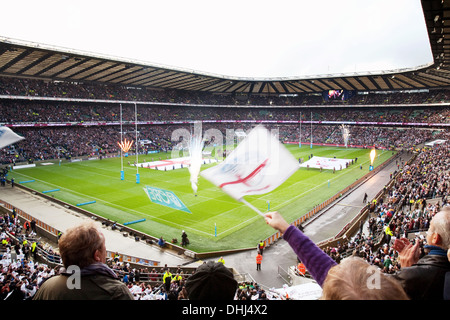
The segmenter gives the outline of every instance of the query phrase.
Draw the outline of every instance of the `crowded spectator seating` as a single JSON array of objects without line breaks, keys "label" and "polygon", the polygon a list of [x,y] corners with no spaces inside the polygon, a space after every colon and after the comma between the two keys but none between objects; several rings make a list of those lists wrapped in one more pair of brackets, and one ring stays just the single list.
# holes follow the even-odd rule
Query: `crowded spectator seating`
[{"label": "crowded spectator seating", "polygon": [[388,189],[383,190],[379,201],[369,201],[367,205],[370,214],[364,226],[350,239],[335,246],[325,246],[323,250],[337,262],[351,255],[355,255],[363,258],[373,265],[378,266],[384,273],[394,273],[401,267],[397,259],[399,254],[393,249],[393,239],[406,238],[412,240],[416,238],[420,239],[421,257],[426,254],[426,242],[424,234],[428,229],[432,217],[444,206],[448,205],[450,169],[450,141],[430,148],[422,148],[410,163],[398,164],[399,170],[393,178]]},{"label": "crowded spectator seating", "polygon": [[0,95],[35,97],[68,98],[81,99],[108,100],[112,101],[117,100],[126,101],[191,104],[228,105],[278,106],[282,107],[291,106],[316,105],[370,105],[403,104],[417,105],[447,102],[450,97],[448,90],[419,90],[403,92],[393,91],[380,94],[370,94],[366,92],[354,94],[347,100],[327,100],[322,93],[253,95],[239,94],[225,94],[191,91],[167,90],[116,85],[112,84],[102,84],[87,82],[70,82],[4,77],[0,77]]},{"label": "crowded spectator seating", "polygon": [[[85,84],[81,85],[69,83],[0,77],[0,95],[11,96],[0,100],[0,124],[14,125],[14,130],[27,139],[0,151],[0,164],[11,164],[15,162],[57,159],[66,156],[112,155],[118,152],[120,110],[118,101],[168,103],[164,105],[139,104],[138,121],[159,121],[160,123],[144,124],[139,127],[141,137],[152,141],[142,153],[150,150],[167,151],[172,149],[171,132],[184,125],[169,122],[212,121],[203,123],[203,129],[216,128],[224,132],[228,128],[249,130],[255,124],[265,120],[290,121],[295,123],[267,123],[268,128],[278,128],[280,140],[286,143],[300,141],[298,120],[378,122],[377,125],[351,125],[350,144],[394,149],[413,150],[414,156],[410,162],[399,164],[388,188],[383,191],[377,202],[368,201],[369,218],[357,233],[337,246],[324,246],[323,250],[338,262],[351,255],[358,255],[389,274],[401,268],[391,242],[393,237],[419,237],[425,255],[425,239],[420,233],[426,231],[433,215],[443,206],[448,205],[450,142],[430,147],[417,147],[425,142],[434,139],[449,140],[449,129],[423,126],[393,127],[386,122],[430,124],[448,124],[450,109],[447,105],[450,91],[440,90],[427,92],[354,95],[348,102],[326,102],[319,94],[292,97],[213,95],[205,93],[177,92]],[[14,290],[19,290],[24,299],[31,299],[42,281],[60,272],[61,265],[57,250],[24,226],[24,221],[9,212],[3,214],[0,220],[2,246],[1,255],[0,295],[3,300]],[[152,267],[133,265],[111,258],[108,263],[137,299],[187,299],[183,288],[184,282],[195,269],[169,265],[172,273],[181,275],[182,281],[173,281],[169,292],[165,292],[161,282],[166,267]],[[307,143],[313,134],[314,143],[343,144],[339,123],[302,126],[301,139]],[[235,299],[284,299],[256,283],[242,280]],[[130,124],[125,127],[131,139],[135,133],[133,125],[135,105],[123,103],[122,118]],[[77,101],[53,101],[42,99],[50,97],[77,99]],[[33,97],[32,101],[16,99],[12,96]],[[390,104],[403,105],[395,108],[385,108]],[[96,98],[112,102],[95,103]],[[34,127],[28,124],[53,124]],[[36,254],[31,249],[34,243],[37,247]],[[209,108],[197,106],[205,103]],[[259,108],[245,108],[251,105]],[[231,120],[225,123],[218,121]]]},{"label": "crowded spectator seating", "polygon": [[[224,95],[196,92],[162,90],[93,84],[84,84],[0,77],[0,124],[12,127],[14,131],[27,139],[0,151],[0,164],[9,164],[16,162],[48,160],[57,158],[108,155],[118,154],[119,150],[117,143],[120,139],[120,122],[124,125],[125,137],[132,141],[135,137],[134,120],[138,121],[139,138],[150,141],[140,152],[157,151],[170,151],[175,145],[170,136],[175,129],[188,127],[195,121],[203,121],[203,130],[218,129],[226,137],[226,129],[239,129],[248,130],[258,123],[264,123],[267,127],[279,130],[280,140],[286,143],[310,142],[328,144],[343,144],[341,124],[347,124],[350,131],[349,144],[382,148],[408,149],[433,138],[439,138],[445,134],[450,115],[450,109],[447,104],[450,90],[438,90],[419,92],[403,92],[355,94],[347,101],[328,101],[320,95],[308,94],[293,96],[258,96]],[[299,130],[299,120],[314,122],[312,126],[304,125]]]},{"label": "crowded spectator seating", "polygon": [[[382,195],[377,202],[368,201],[367,206],[370,211],[370,215],[365,224],[353,237],[335,247],[326,246],[322,248],[338,263],[350,255],[360,256],[386,273],[393,273],[401,268],[395,251],[392,247],[392,238],[408,237],[419,237],[423,256],[425,252],[425,239],[421,233],[425,232],[433,215],[443,206],[448,206],[450,142],[418,150],[410,162],[399,164],[398,169],[388,188],[382,191]],[[6,213],[0,220],[2,244],[1,257],[2,268],[0,293],[4,299],[10,291],[17,287],[23,294],[24,299],[32,297],[41,282],[46,278],[58,273],[61,266],[57,251],[36,236],[35,232],[27,227],[14,213]],[[151,268],[122,262],[118,259],[112,258],[107,261],[122,281],[126,282],[137,299],[184,299],[182,292],[184,282],[196,268],[172,267],[168,266]],[[236,299],[283,299],[283,297],[251,281],[241,281]],[[173,274],[182,276],[180,282],[174,281],[169,292],[165,292],[162,283],[163,274],[168,267]],[[33,242],[38,242],[38,255],[33,255],[31,249]],[[11,256],[17,260],[11,263]]]},{"label": "crowded spectator seating", "polygon": [[[5,213],[0,217],[1,239],[2,243],[0,249],[0,300],[8,300],[9,295],[15,290],[19,292],[24,301],[32,298],[41,284],[48,278],[58,274],[64,270],[61,259],[58,253],[57,245],[49,243],[48,239],[39,237],[33,229],[25,227],[27,221],[22,225],[23,220],[12,211]],[[195,272],[196,268],[179,266],[172,267],[168,266],[149,267],[141,264],[121,261],[121,255],[117,254],[107,260],[107,264],[116,274],[120,280],[126,283],[136,300],[181,300],[186,298],[183,288],[187,279]],[[240,279],[236,299],[243,300],[249,300],[284,299],[280,294],[270,290],[266,290],[252,280],[248,281],[245,276],[236,274],[236,278]],[[168,293],[165,289],[163,283],[164,274],[168,269],[174,277]],[[32,249],[36,245],[36,255]]]},{"label": "crowded spectator seating", "polygon": [[[411,162],[402,164],[393,178],[389,188],[384,190],[378,202],[367,201],[370,214],[364,227],[349,240],[335,247],[326,247],[322,249],[338,262],[351,255],[356,255],[364,258],[370,263],[379,267],[383,272],[392,273],[401,268],[395,251],[392,247],[392,238],[418,236],[421,241],[422,255],[425,254],[425,239],[420,233],[427,230],[431,218],[443,206],[448,205],[449,158],[450,142],[429,148],[424,148],[419,151]],[[36,236],[35,232],[26,228],[16,215],[7,213],[0,220],[2,244],[1,252],[2,256],[1,294],[4,299],[12,289],[11,283],[23,292],[24,298],[30,298],[44,279],[58,273],[61,266],[57,251]],[[168,266],[152,268],[124,263],[117,259],[111,258],[108,263],[122,281],[126,282],[137,299],[181,299],[186,298],[180,293],[184,282],[196,268],[172,267]],[[251,281],[241,281],[236,299],[283,299],[283,297]],[[172,284],[170,292],[164,292],[162,278],[166,268],[170,268],[171,272],[180,276],[183,280]],[[30,249],[33,242],[38,242],[38,255],[34,256]],[[12,263],[8,262],[12,255],[17,261]]]}]

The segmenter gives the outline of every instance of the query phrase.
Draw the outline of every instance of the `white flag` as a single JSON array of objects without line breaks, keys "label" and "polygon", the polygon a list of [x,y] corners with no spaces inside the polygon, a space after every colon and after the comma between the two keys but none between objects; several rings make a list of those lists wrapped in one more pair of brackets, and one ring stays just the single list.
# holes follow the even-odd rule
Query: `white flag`
[{"label": "white flag", "polygon": [[5,147],[21,140],[25,138],[20,136],[13,132],[10,128],[1,125],[0,130],[0,149],[1,149]]},{"label": "white flag", "polygon": [[265,194],[273,190],[279,186],[295,172],[299,166],[297,161],[289,151],[280,143],[278,139],[262,126],[258,126],[251,131],[248,135],[226,159],[220,164],[201,172],[202,176],[221,188],[225,192],[240,202],[245,195]]}]

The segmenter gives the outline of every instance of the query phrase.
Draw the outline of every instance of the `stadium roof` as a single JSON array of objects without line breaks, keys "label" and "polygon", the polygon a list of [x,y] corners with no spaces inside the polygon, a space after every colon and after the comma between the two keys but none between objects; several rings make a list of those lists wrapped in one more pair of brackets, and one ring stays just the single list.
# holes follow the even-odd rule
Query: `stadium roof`
[{"label": "stadium roof", "polygon": [[92,82],[139,87],[201,91],[215,93],[256,94],[281,94],[320,93],[324,91],[340,89],[362,91],[412,90],[450,87],[450,0],[421,0],[434,63],[410,69],[389,70],[382,72],[320,75],[297,78],[272,78],[268,79],[228,77],[214,74],[202,73],[191,70],[175,68],[138,61],[83,52],[26,42],[0,37],[0,75],[18,77],[34,78],[78,82]]}]

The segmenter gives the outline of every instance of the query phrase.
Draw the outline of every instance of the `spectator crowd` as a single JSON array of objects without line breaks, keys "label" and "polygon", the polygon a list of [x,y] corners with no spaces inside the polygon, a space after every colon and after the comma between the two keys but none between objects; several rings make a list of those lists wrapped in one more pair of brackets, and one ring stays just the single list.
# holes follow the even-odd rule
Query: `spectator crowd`
[{"label": "spectator crowd", "polygon": [[[308,95],[293,97],[245,97],[200,93],[161,91],[87,84],[79,85],[0,77],[0,95],[12,95],[42,97],[67,97],[79,99],[94,99],[178,103],[186,105],[156,106],[139,106],[139,121],[161,121],[165,123],[139,126],[139,138],[151,140],[144,150],[170,151],[173,147],[171,133],[184,125],[169,123],[175,121],[212,120],[218,122],[204,123],[203,129],[218,128],[226,137],[226,128],[249,130],[259,120],[295,121],[300,120],[330,121],[448,123],[450,107],[427,107],[429,103],[446,102],[450,99],[446,90],[406,94],[402,93],[355,95],[345,103],[339,102],[337,107],[326,107],[336,102],[324,101],[321,96]],[[417,234],[421,257],[427,255],[429,248],[421,232],[426,232],[434,215],[448,204],[450,165],[450,142],[446,142],[432,147],[416,148],[427,141],[437,139],[449,140],[449,131],[421,127],[393,128],[388,125],[368,126],[350,126],[350,144],[411,150],[416,153],[412,161],[398,166],[390,188],[385,189],[381,201],[366,203],[371,213],[367,222],[354,237],[336,247],[329,247],[322,249],[338,264],[349,256],[358,256],[387,274],[394,274],[403,269],[392,241]],[[87,102],[51,102],[44,100],[21,101],[13,99],[0,99],[0,123],[19,125],[14,129],[26,139],[0,151],[0,164],[84,156],[99,156],[117,153],[120,129],[117,123],[120,117],[118,105]],[[45,280],[62,273],[58,251],[39,242],[34,228],[26,224],[14,213],[1,216],[0,300],[31,300]],[[178,268],[172,272],[168,266],[158,269],[138,268],[111,258],[107,264],[128,288],[136,300],[178,300],[189,299],[186,289],[186,280],[195,273],[187,274]],[[308,142],[312,137],[315,143],[343,144],[340,125],[318,124],[299,130],[298,123],[292,124],[268,124],[279,131],[279,139],[284,142]],[[256,282],[240,282],[234,299],[246,300],[282,299],[279,295],[265,290]],[[122,114],[126,122],[134,122],[134,107],[125,105]],[[384,104],[410,104],[414,106],[395,109],[383,108]],[[132,140],[135,134],[133,126],[127,125],[125,134]],[[323,108],[299,109],[281,107],[323,105]],[[28,123],[56,124],[56,126],[28,127]],[[38,262],[37,252],[45,255],[48,263]],[[82,124],[88,122],[97,122],[92,125],[62,125],[68,122]],[[267,106],[256,109],[243,107],[249,105]],[[195,104],[209,104],[208,108],[195,106]],[[237,120],[252,120],[249,122],[234,122]],[[368,105],[379,105],[380,107],[363,107]],[[238,107],[226,108],[227,104]],[[233,120],[226,123],[218,121]]]},{"label": "spectator crowd", "polygon": [[[367,222],[352,239],[335,247],[327,247],[323,250],[339,263],[343,258],[353,255],[361,257],[371,264],[377,266],[385,273],[394,274],[401,268],[398,259],[398,252],[393,248],[394,239],[407,238],[417,238],[420,244],[420,258],[427,254],[427,246],[424,234],[429,228],[431,219],[443,207],[448,205],[450,173],[450,141],[430,148],[423,148],[411,163],[406,163],[394,178],[392,186],[384,191],[384,196],[376,203],[370,202],[366,205],[370,207],[371,215]],[[382,245],[375,247],[380,238]]]},{"label": "spectator crowd", "polygon": [[[435,90],[427,92],[353,95],[345,104],[335,101],[328,101],[321,96],[307,94],[298,96],[256,96],[246,97],[231,95],[212,95],[208,93],[169,90],[165,91],[107,85],[58,82],[0,77],[0,95],[9,95],[0,100],[0,125],[12,125],[14,130],[26,139],[0,151],[0,164],[86,156],[103,156],[120,152],[117,143],[120,139],[120,120],[124,125],[124,137],[134,141],[136,135],[134,121],[139,120],[138,139],[148,142],[140,149],[141,154],[150,151],[169,151],[173,148],[172,133],[179,128],[189,129],[189,121],[206,121],[203,125],[205,131],[212,128],[220,131],[225,138],[227,129],[239,129],[248,130],[261,121],[274,121],[264,124],[270,128],[279,129],[279,139],[286,143],[311,142],[325,144],[344,144],[340,123],[355,122],[360,124],[349,126],[349,145],[407,149],[431,139],[447,137],[447,129],[441,131],[439,127],[428,128],[427,123],[447,124],[450,116],[450,108],[444,105],[440,106],[435,104],[449,101],[448,90]],[[83,99],[75,101],[45,101],[45,97]],[[415,123],[419,125],[402,128],[394,127],[388,123]],[[298,126],[300,121],[317,121],[312,125]],[[10,96],[33,97],[33,100],[17,99]],[[389,104],[401,104],[401,107],[383,107]],[[140,102],[135,116],[135,106],[132,102]],[[121,106],[118,101],[131,101]],[[100,99],[107,102],[94,102]],[[259,106],[254,109],[247,106]]]},{"label": "spectator crowd", "polygon": [[[395,175],[390,188],[384,190],[384,196],[376,203],[368,202],[371,214],[365,225],[354,237],[336,247],[327,247],[322,250],[338,263],[350,256],[358,256],[388,274],[394,274],[403,268],[398,260],[398,254],[393,246],[393,240],[426,231],[433,216],[443,207],[448,205],[450,165],[450,142],[431,147],[419,150],[413,161],[404,164]],[[31,299],[45,280],[60,273],[60,266],[49,267],[49,263],[38,262],[32,247],[37,245],[40,252],[52,257],[52,262],[60,262],[57,250],[41,244],[35,238],[34,227],[24,224],[14,212],[0,218],[2,248],[0,262],[2,270],[0,277],[0,291],[1,299]],[[167,266],[159,268],[135,268],[112,257],[107,263],[122,282],[126,284],[136,300],[169,300],[188,299],[185,282],[195,271],[186,273],[179,267],[172,270]],[[245,300],[284,299],[279,294],[264,290],[258,283],[240,282],[234,299]],[[417,236],[420,246],[420,256],[426,255],[428,250],[425,237]]]},{"label": "spectator crowd", "polygon": [[136,87],[78,82],[46,81],[34,79],[23,79],[8,77],[0,77],[0,95],[35,97],[65,98],[107,100],[136,101],[190,104],[224,105],[283,106],[324,105],[340,105],[344,104],[353,105],[411,104],[428,104],[448,101],[450,97],[447,90],[438,90],[414,92],[393,92],[378,94],[371,94],[367,92],[359,94],[352,94],[348,100],[335,100],[326,98],[327,94],[310,93],[290,95],[260,95],[234,94],[214,94],[206,92],[183,90],[166,90]]}]

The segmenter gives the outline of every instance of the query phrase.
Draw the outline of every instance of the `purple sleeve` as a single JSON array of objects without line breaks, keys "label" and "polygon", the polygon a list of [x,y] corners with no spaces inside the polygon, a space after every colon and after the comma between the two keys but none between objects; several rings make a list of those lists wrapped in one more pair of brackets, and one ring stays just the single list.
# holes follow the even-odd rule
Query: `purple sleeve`
[{"label": "purple sleeve", "polygon": [[321,287],[322,286],[330,268],[337,264],[335,261],[314,243],[303,233],[299,229],[292,225],[288,227],[283,237],[289,244],[300,260]]}]

